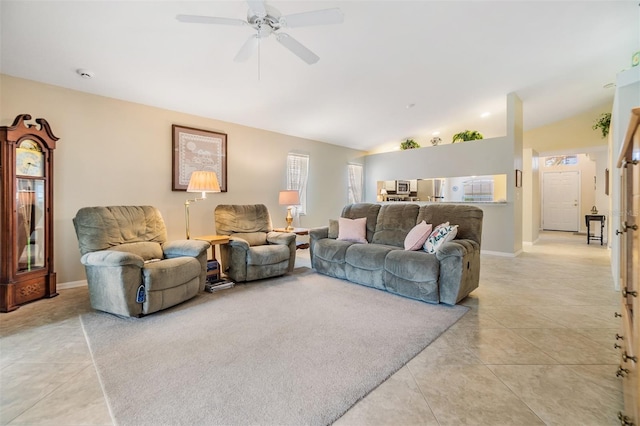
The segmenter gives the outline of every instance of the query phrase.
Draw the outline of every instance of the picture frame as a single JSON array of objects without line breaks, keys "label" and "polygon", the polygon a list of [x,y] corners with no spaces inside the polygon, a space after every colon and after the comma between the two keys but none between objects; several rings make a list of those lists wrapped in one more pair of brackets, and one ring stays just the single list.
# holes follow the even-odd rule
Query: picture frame
[{"label": "picture frame", "polygon": [[186,191],[193,171],[215,171],[220,185],[221,192],[227,192],[227,134],[223,133],[173,124],[172,129],[172,191]]},{"label": "picture frame", "polygon": [[522,171],[518,169],[516,169],[515,172],[515,184],[516,188],[521,188],[522,186]]}]

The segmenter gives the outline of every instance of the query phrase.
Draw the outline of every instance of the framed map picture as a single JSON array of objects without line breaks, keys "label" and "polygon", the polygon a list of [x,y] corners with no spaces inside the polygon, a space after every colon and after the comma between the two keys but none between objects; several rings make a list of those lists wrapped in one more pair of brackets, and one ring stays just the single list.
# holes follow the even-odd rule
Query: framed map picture
[{"label": "framed map picture", "polygon": [[192,172],[197,171],[212,171],[216,173],[222,192],[227,192],[227,134],[176,125],[172,125],[173,140],[172,191],[186,191]]}]

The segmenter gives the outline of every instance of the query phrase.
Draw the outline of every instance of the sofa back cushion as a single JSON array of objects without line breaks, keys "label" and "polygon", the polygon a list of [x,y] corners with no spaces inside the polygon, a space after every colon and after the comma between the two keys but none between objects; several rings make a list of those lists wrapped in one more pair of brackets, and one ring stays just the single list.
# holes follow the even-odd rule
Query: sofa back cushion
[{"label": "sofa back cushion", "polygon": [[253,205],[218,205],[214,210],[216,233],[220,235],[231,235],[235,233],[269,232],[273,230],[272,223],[269,212],[266,206],[262,204],[257,204]]},{"label": "sofa back cushion", "polygon": [[373,235],[372,242],[376,244],[382,244],[400,247],[404,247],[404,242],[407,235],[419,222],[416,221],[419,211],[419,206],[415,204],[400,203],[396,204],[388,204],[381,206],[376,223],[375,231]]},{"label": "sofa back cushion", "polygon": [[367,219],[366,224],[366,238],[368,242],[372,242],[373,235],[376,228],[378,214],[381,207],[379,204],[367,203],[358,203],[345,206],[342,212],[341,217],[352,219],[362,218],[364,217]]},{"label": "sofa back cushion", "polygon": [[258,246],[267,244],[267,232],[249,232],[247,233],[234,233],[233,236],[234,237],[240,238],[246,241],[251,246]]},{"label": "sofa back cushion", "polygon": [[481,242],[483,217],[483,210],[475,206],[450,204],[441,204],[436,203],[420,206],[420,210],[417,218],[418,222],[423,220],[435,226],[448,221],[451,225],[458,225],[457,234],[456,239],[468,239],[477,242],[480,246]]},{"label": "sofa back cushion", "polygon": [[81,255],[98,250],[105,250],[125,243],[148,242],[164,243],[167,239],[166,226],[158,209],[151,206],[111,206],[101,207],[85,207],[80,209],[73,220],[74,225],[78,239]]},{"label": "sofa back cushion", "polygon": [[132,253],[142,257],[145,261],[155,259],[163,259],[164,257],[162,247],[159,243],[155,242],[135,242],[133,243],[127,243],[115,246],[110,248],[109,250],[125,252]]}]

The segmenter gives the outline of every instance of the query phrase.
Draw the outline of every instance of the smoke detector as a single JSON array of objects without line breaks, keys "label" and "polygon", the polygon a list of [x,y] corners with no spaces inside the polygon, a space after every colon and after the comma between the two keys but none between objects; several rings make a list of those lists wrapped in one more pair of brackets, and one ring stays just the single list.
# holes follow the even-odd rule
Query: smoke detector
[{"label": "smoke detector", "polygon": [[78,75],[85,79],[91,79],[94,75],[95,74],[91,71],[84,69],[77,69],[76,72]]}]

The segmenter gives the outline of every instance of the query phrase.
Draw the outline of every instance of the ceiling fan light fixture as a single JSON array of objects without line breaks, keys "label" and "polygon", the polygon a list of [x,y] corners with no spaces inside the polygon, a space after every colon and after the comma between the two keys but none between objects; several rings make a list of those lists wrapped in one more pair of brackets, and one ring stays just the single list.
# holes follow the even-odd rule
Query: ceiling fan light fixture
[{"label": "ceiling fan light fixture", "polygon": [[341,23],[345,20],[342,12],[337,8],[310,11],[284,16],[276,9],[266,4],[264,0],[246,0],[249,7],[245,21],[239,19],[191,15],[177,15],[176,19],[181,22],[207,24],[236,25],[249,25],[256,31],[243,45],[233,61],[241,62],[247,60],[255,49],[254,47],[260,39],[266,38],[274,33],[278,42],[309,65],[314,64],[320,60],[318,56],[288,34],[277,31],[285,27],[289,28],[318,25],[335,24]]}]

